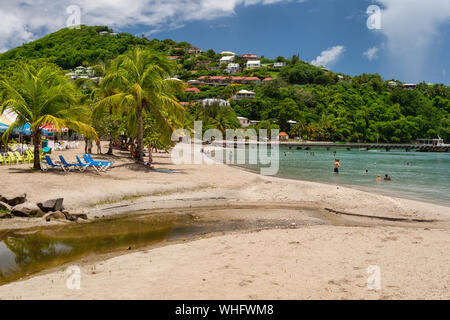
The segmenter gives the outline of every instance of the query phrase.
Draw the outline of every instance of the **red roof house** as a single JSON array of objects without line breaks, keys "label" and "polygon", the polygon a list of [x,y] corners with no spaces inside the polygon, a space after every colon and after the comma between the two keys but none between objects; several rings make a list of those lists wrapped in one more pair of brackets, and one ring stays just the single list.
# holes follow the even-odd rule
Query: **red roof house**
[{"label": "red roof house", "polygon": [[185,92],[192,92],[196,93],[201,92],[198,88],[187,88],[186,87]]}]

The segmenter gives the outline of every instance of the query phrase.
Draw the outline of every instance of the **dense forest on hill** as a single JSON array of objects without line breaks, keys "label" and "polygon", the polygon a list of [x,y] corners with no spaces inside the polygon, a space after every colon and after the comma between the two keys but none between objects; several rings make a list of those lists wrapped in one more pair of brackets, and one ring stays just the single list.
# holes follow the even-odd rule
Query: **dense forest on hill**
[{"label": "dense forest on hill", "polygon": [[[303,61],[297,56],[286,58],[280,56],[275,59],[260,57],[262,67],[253,70],[243,69],[232,76],[272,78],[270,82],[253,85],[210,86],[196,85],[200,92],[178,94],[178,99],[186,105],[186,126],[198,119],[206,121],[205,128],[235,128],[239,126],[236,117],[241,116],[259,122],[258,128],[279,128],[293,136],[298,136],[309,140],[406,142],[423,138],[435,138],[439,135],[446,140],[450,141],[450,87],[440,84],[432,85],[420,84],[414,89],[403,88],[400,81],[385,81],[379,74],[364,74],[352,77],[317,67]],[[9,51],[0,55],[0,73],[7,77],[22,61],[33,64],[54,63],[65,71],[81,65],[90,66],[109,61],[133,47],[140,46],[171,56],[176,56],[176,71],[173,76],[185,81],[197,79],[202,76],[231,76],[225,73],[225,65],[219,62],[222,56],[210,49],[196,54],[189,53],[190,44],[186,42],[178,43],[169,39],[163,40],[140,38],[127,33],[111,34],[112,30],[106,27],[83,27],[79,29],[64,29]],[[230,101],[231,106],[213,109],[200,107],[196,102],[206,98],[220,98]],[[243,88],[257,93],[255,99],[233,100],[233,96]],[[283,62],[287,65],[282,68],[273,68],[273,62]],[[245,60],[237,55],[234,63],[245,64]],[[110,34],[99,34],[103,31]]]}]

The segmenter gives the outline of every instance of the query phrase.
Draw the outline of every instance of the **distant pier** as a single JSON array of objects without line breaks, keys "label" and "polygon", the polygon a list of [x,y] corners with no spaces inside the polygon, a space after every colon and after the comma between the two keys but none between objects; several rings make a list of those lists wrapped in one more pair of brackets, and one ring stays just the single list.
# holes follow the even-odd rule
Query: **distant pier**
[{"label": "distant pier", "polygon": [[[407,152],[413,150],[421,152],[449,152],[450,146],[435,146],[427,144],[385,144],[363,143],[332,143],[304,142],[285,142],[280,141],[278,145],[292,149],[303,150],[309,150],[313,148],[325,148],[328,150],[336,149],[359,150],[363,149],[366,150],[384,150],[388,152],[391,150],[403,150]],[[235,141],[233,146],[237,147],[241,145],[254,145],[261,144],[258,142],[251,142]],[[221,145],[224,147],[234,142],[216,141],[212,145]]]},{"label": "distant pier", "polygon": [[280,142],[280,145],[294,149],[295,148],[301,150],[308,150],[312,148],[316,148],[320,147],[325,148],[328,150],[340,148],[344,148],[348,150],[356,149],[375,150],[383,150],[387,151],[394,150],[404,150],[407,152],[414,150],[421,152],[449,152],[450,147],[446,146],[442,147],[422,144],[376,144],[364,143],[360,144],[350,143],[312,143]]}]

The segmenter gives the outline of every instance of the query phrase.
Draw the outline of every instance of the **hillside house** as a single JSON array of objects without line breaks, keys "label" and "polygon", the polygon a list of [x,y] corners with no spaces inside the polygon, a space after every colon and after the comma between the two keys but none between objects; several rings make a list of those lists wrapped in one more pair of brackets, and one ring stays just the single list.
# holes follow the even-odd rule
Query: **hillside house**
[{"label": "hillside house", "polygon": [[237,117],[238,120],[240,124],[243,128],[247,128],[250,124],[249,119],[244,117]]},{"label": "hillside house", "polygon": [[274,68],[282,68],[286,66],[286,62],[275,62],[273,65]]},{"label": "hillside house", "polygon": [[243,59],[248,60],[258,60],[258,58],[257,54],[243,54],[242,57]]},{"label": "hillside house", "polygon": [[239,72],[240,68],[240,65],[236,63],[229,63],[226,69],[225,68],[225,72],[230,74],[234,74],[238,72]]},{"label": "hillside house", "polygon": [[223,56],[220,60],[220,62],[221,64],[234,62],[235,56],[234,56],[228,55],[230,56]]},{"label": "hillside house", "polygon": [[205,99],[201,100],[201,104],[205,107],[206,106],[218,105],[219,106],[230,106],[230,103],[227,101],[222,99],[212,98],[208,98],[210,99]]},{"label": "hillside house", "polygon": [[193,46],[194,47],[190,47],[188,50],[188,53],[191,54],[199,55],[203,52],[202,51],[200,48]]},{"label": "hillside house", "polygon": [[256,69],[261,67],[261,62],[258,60],[251,60],[247,62],[247,69]]},{"label": "hillside house", "polygon": [[251,91],[245,90],[241,90],[232,98],[235,100],[251,100],[255,98],[256,94],[256,93]]}]

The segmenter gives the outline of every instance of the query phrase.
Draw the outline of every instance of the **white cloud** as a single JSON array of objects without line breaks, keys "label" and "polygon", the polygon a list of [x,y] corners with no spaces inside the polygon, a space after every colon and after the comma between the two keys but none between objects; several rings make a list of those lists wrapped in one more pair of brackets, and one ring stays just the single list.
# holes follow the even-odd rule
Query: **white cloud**
[{"label": "white cloud", "polygon": [[400,72],[410,81],[421,80],[422,74],[427,62],[428,54],[431,48],[440,38],[441,31],[440,27],[450,19],[450,0],[434,0],[430,1],[418,0],[375,0],[383,6],[380,32],[385,35],[387,42],[387,48],[392,60],[392,68],[401,68]]},{"label": "white cloud", "polygon": [[370,48],[362,54],[365,56],[366,56],[369,61],[372,61],[378,59],[378,55],[379,49],[378,47],[374,47]]},{"label": "white cloud", "polygon": [[0,13],[0,50],[5,50],[41,36],[46,33],[55,31],[65,26],[68,15],[65,9],[71,5],[78,5],[82,11],[81,23],[89,25],[104,25],[121,28],[136,25],[148,26],[150,32],[157,30],[163,30],[168,27],[173,29],[182,26],[184,22],[196,20],[210,20],[235,14],[236,7],[240,5],[248,6],[253,5],[268,5],[280,2],[290,2],[294,0],[163,0],[59,0],[10,0],[2,1]]},{"label": "white cloud", "polygon": [[321,52],[321,55],[319,56],[311,62],[312,65],[319,66],[324,66],[329,67],[341,57],[345,50],[344,46],[339,45],[330,48]]}]

